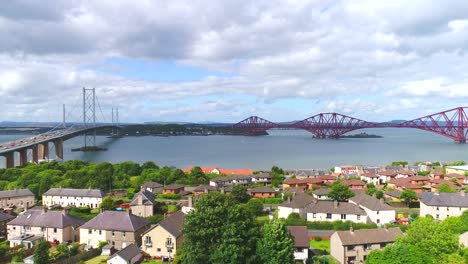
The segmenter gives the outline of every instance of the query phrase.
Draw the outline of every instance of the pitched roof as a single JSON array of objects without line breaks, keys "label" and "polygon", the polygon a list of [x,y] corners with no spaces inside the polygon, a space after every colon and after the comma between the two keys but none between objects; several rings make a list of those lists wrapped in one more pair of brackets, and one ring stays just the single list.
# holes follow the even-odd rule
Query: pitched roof
[{"label": "pitched roof", "polygon": [[263,178],[272,179],[272,175],[271,177],[269,173],[261,173],[259,174],[255,174],[251,175],[251,178],[257,178],[255,179]]},{"label": "pitched roof", "polygon": [[216,187],[208,185],[200,185],[194,189],[193,192],[203,192],[208,191],[206,192],[212,191],[216,191],[217,189]]},{"label": "pitched roof", "polygon": [[155,182],[147,182],[143,184],[142,187],[143,188],[162,188],[163,186],[162,184]]},{"label": "pitched roof", "polygon": [[105,211],[103,212],[84,224],[84,225],[79,228],[92,229],[107,230],[120,231],[124,231],[133,232],[145,227],[149,222],[145,219],[127,212],[111,211]]},{"label": "pitched roof", "polygon": [[388,190],[384,193],[392,197],[399,198],[401,193],[401,191],[397,190]]},{"label": "pitched roof", "polygon": [[377,174],[383,176],[395,177],[397,174],[396,172],[388,170],[384,171],[382,171]]},{"label": "pitched roof", "polygon": [[39,227],[60,228],[64,228],[69,226],[76,227],[81,226],[85,221],[79,218],[66,214],[61,211],[49,211],[45,212],[39,209],[30,209],[19,215],[14,219],[8,223],[8,225],[31,226]]},{"label": "pitched roof", "polygon": [[182,184],[170,184],[172,185],[168,185],[164,187],[164,190],[173,190],[182,188],[186,187]]},{"label": "pitched roof", "polygon": [[395,210],[394,208],[384,203],[383,200],[380,200],[372,196],[366,194],[362,192],[361,193],[355,192],[356,194],[355,196],[350,198],[349,200],[359,205],[369,209],[373,211],[382,211]]},{"label": "pitched roof", "polygon": [[421,202],[429,206],[438,206],[459,207],[468,207],[468,195],[463,193],[438,193],[426,192],[422,194],[421,198]]},{"label": "pitched roof", "polygon": [[52,188],[43,194],[43,196],[63,196],[84,197],[96,197],[101,198],[105,196],[104,192],[98,189],[82,189],[62,188]]},{"label": "pitched roof", "polygon": [[283,190],[283,193],[296,193],[296,194],[300,193],[304,193],[304,190],[303,190],[299,188],[285,188],[287,189]]},{"label": "pitched roof", "polygon": [[301,248],[309,248],[309,246],[308,231],[306,226],[288,226],[288,229],[293,238],[294,242],[294,247]]},{"label": "pitched roof", "polygon": [[111,256],[110,255],[109,259],[116,257],[114,256],[119,256],[123,259],[128,262],[133,258],[139,254],[141,253],[141,251],[138,247],[138,246],[132,243],[125,248],[115,253]]},{"label": "pitched roof", "polygon": [[448,178],[464,179],[465,177],[466,176],[457,173],[450,173],[444,176],[446,176]]},{"label": "pitched roof", "polygon": [[185,218],[185,214],[181,211],[178,211],[174,213],[169,217],[163,220],[158,224],[166,230],[171,234],[176,237],[178,237],[182,234],[182,230]]},{"label": "pitched roof", "polygon": [[312,193],[314,194],[317,195],[328,195],[330,190],[331,189],[325,188],[321,188],[316,190]]},{"label": "pitched roof", "polygon": [[265,186],[259,186],[261,187],[257,187],[250,190],[250,193],[274,193],[277,192],[273,189],[269,187]]},{"label": "pitched roof", "polygon": [[138,196],[142,195],[142,205],[154,205],[155,203],[156,196],[153,193],[146,190],[144,190],[139,192],[134,195],[133,199],[129,205],[132,206],[140,205],[138,202]]},{"label": "pitched roof", "polygon": [[356,180],[345,180],[341,183],[344,185],[351,186],[364,186],[367,184],[364,181],[355,179]]},{"label": "pitched roof", "polygon": [[340,239],[343,246],[350,245],[374,244],[381,243],[387,243],[394,242],[398,236],[402,236],[403,234],[399,227],[395,227],[391,228],[367,229],[356,230],[352,231],[337,231],[336,233]]},{"label": "pitched roof", "polygon": [[343,202],[327,201],[318,201],[314,204],[309,204],[306,210],[309,213],[324,213],[329,214],[327,213],[336,214],[346,214],[363,215],[367,215],[366,212],[357,205],[352,203]]},{"label": "pitched roof", "polygon": [[2,222],[15,218],[15,216],[10,215],[3,212],[0,212],[0,222]]},{"label": "pitched roof", "polygon": [[299,193],[301,194],[297,194],[292,197],[291,201],[286,201],[278,205],[279,206],[293,208],[305,208],[308,204],[312,203],[317,200],[313,197],[309,195],[304,193]]},{"label": "pitched roof", "polygon": [[12,190],[0,191],[0,198],[16,197],[33,196],[35,195],[28,189],[18,189],[16,190]]}]

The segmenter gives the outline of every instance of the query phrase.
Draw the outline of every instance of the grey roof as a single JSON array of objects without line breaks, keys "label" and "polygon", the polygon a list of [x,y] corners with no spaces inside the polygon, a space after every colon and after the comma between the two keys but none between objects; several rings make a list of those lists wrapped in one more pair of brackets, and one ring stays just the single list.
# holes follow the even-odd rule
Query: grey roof
[{"label": "grey roof", "polygon": [[156,195],[151,192],[146,190],[142,190],[134,195],[133,199],[129,205],[132,206],[140,205],[138,202],[138,196],[141,195],[142,195],[142,205],[154,205],[155,203]]},{"label": "grey roof", "polygon": [[177,238],[178,237],[182,234],[182,229],[184,222],[185,218],[185,214],[181,211],[177,211],[170,216],[159,223],[159,226],[163,227],[166,230],[171,234]]},{"label": "grey roof", "polygon": [[307,227],[305,226],[288,226],[288,229],[294,241],[294,247],[299,248],[309,248],[309,241]]},{"label": "grey roof", "polygon": [[367,215],[365,211],[355,204],[345,202],[325,201],[318,201],[314,204],[310,204],[306,209],[308,213],[321,213],[342,214],[366,215]]},{"label": "grey roof", "polygon": [[163,188],[166,190],[173,190],[182,188],[186,187],[182,184],[170,184],[172,185],[168,185]]},{"label": "grey roof", "polygon": [[426,192],[422,194],[421,198],[421,202],[429,206],[438,206],[459,207],[468,207],[468,196],[467,194],[455,193],[438,193]]},{"label": "grey roof", "polygon": [[356,192],[355,196],[350,198],[349,200],[359,205],[369,209],[373,211],[385,211],[394,210],[396,209],[392,207],[383,202],[383,200],[380,200],[372,196],[368,195],[364,193]]},{"label": "grey roof", "polygon": [[322,188],[315,190],[313,193],[313,194],[321,196],[319,195],[328,195],[330,190],[327,188]]},{"label": "grey roof", "polygon": [[272,179],[272,176],[268,173],[261,173],[259,174],[255,174],[250,176],[251,178],[260,179],[258,178],[263,178]]},{"label": "grey roof", "polygon": [[35,209],[30,209],[19,215],[14,219],[8,223],[8,225],[31,226],[41,227],[56,228],[64,228],[70,226],[74,227],[78,227],[82,225],[85,221],[79,218],[66,214],[61,211],[46,211]]},{"label": "grey roof", "polygon": [[115,253],[111,256],[110,255],[109,259],[116,257],[114,256],[119,256],[123,259],[128,262],[133,258],[139,254],[141,253],[141,251],[138,247],[138,246],[132,243],[123,249]]},{"label": "grey roof", "polygon": [[401,191],[397,190],[389,190],[385,192],[385,194],[390,196],[392,197],[399,198],[401,193]]},{"label": "grey roof", "polygon": [[163,186],[163,185],[156,182],[147,182],[143,184],[142,187],[143,188],[162,188]]},{"label": "grey roof", "polygon": [[82,189],[62,188],[52,188],[43,194],[45,196],[54,196],[85,197],[93,197],[102,198],[106,195],[101,190],[97,189]]},{"label": "grey roof", "polygon": [[277,192],[273,189],[269,187],[265,186],[259,186],[261,187],[257,187],[250,190],[251,193],[274,193]]},{"label": "grey roof", "polygon": [[398,236],[402,236],[403,234],[399,227],[392,227],[394,228],[365,229],[350,231],[337,231],[336,233],[341,241],[343,246],[350,245],[375,244],[380,243],[390,243],[395,241]]},{"label": "grey roof", "polygon": [[283,193],[294,193],[298,194],[300,193],[304,193],[304,190],[303,190],[299,188],[288,188],[284,190],[283,189]]},{"label": "grey roof", "polygon": [[193,191],[194,192],[199,192],[212,191],[216,191],[217,189],[216,187],[208,185],[200,185],[196,187]]},{"label": "grey roof", "polygon": [[8,221],[9,220],[15,218],[15,216],[10,215],[3,212],[0,212],[0,222]]},{"label": "grey roof", "polygon": [[16,190],[12,190],[0,191],[0,198],[6,198],[30,196],[34,196],[34,194],[28,189],[18,189]]},{"label": "grey roof", "polygon": [[103,212],[84,224],[79,228],[90,229],[106,230],[115,231],[120,231],[133,232],[141,229],[148,225],[148,221],[145,219],[127,212],[111,211],[105,211]]},{"label": "grey roof", "polygon": [[293,208],[304,208],[309,204],[315,202],[316,200],[315,198],[307,194],[303,193],[299,194],[296,194],[293,198],[292,196],[291,201],[286,201],[278,205],[279,206]]}]

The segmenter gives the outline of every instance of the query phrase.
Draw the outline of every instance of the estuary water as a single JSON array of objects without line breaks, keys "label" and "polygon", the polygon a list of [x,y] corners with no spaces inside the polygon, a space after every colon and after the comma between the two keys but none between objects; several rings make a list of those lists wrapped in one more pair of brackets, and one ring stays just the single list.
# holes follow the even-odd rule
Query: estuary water
[{"label": "estuary water", "polygon": [[[64,145],[64,160],[78,159],[94,162],[118,162],[130,160],[137,162],[153,161],[162,166],[172,166],[183,168],[194,165],[207,166],[217,166],[223,168],[235,168],[268,169],[275,165],[288,169],[327,169],[336,165],[385,165],[396,160],[404,160],[412,163],[416,161],[439,161],[468,160],[468,144],[457,144],[445,137],[429,132],[412,129],[386,128],[379,129],[367,129],[351,132],[352,134],[364,132],[383,136],[383,138],[351,139],[314,139],[310,133],[300,130],[269,130],[270,135],[254,137],[242,136],[187,136],[165,137],[148,136],[113,139],[102,136],[97,138],[97,145],[108,148],[108,151],[94,152],[72,152],[71,149],[83,146],[83,137],[77,137],[66,141]],[[27,135],[0,135],[0,142],[29,137]],[[4,160],[0,156],[0,166],[4,167]],[[51,159],[53,154],[55,150],[51,147]]]}]

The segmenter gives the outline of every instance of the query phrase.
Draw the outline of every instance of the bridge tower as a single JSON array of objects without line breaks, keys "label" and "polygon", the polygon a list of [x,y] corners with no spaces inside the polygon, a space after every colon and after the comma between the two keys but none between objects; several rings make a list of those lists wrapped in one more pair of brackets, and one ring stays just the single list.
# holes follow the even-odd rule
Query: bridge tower
[{"label": "bridge tower", "polygon": [[[87,128],[96,127],[96,103],[95,88],[83,88],[83,126]],[[84,134],[84,148],[91,146],[96,147],[96,130],[92,130],[92,131]]]}]

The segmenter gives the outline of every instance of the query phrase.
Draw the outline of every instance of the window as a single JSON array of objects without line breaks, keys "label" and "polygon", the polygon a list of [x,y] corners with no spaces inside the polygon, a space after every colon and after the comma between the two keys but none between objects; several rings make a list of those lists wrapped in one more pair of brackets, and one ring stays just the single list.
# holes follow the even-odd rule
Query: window
[{"label": "window", "polygon": [[346,219],[346,214],[341,214],[341,218],[342,220]]},{"label": "window", "polygon": [[380,243],[380,248],[384,248],[386,245],[386,243]]},{"label": "window", "polygon": [[357,216],[357,220],[360,220],[360,217],[362,216],[358,215]]},{"label": "window", "polygon": [[380,219],[377,219],[377,224],[380,224]]},{"label": "window", "polygon": [[53,231],[55,233],[57,233],[57,228],[54,228]]},{"label": "window", "polygon": [[327,219],[331,219],[332,218],[332,214],[331,213],[327,213],[326,218]]},{"label": "window", "polygon": [[436,219],[439,219],[439,214],[437,214],[436,217]]},{"label": "window", "polygon": [[16,228],[17,227],[13,226],[13,230],[16,230]]},{"label": "window", "polygon": [[161,252],[161,248],[157,248],[157,252]]},{"label": "window", "polygon": [[145,243],[147,244],[151,244],[152,242],[151,237],[150,236],[146,236],[145,239]]},{"label": "window", "polygon": [[115,235],[115,231],[111,231],[113,232],[111,233],[114,238]]},{"label": "window", "polygon": [[88,229],[88,234],[92,234],[92,230],[90,229]]},{"label": "window", "polygon": [[112,241],[112,245],[115,246],[115,241]]},{"label": "window", "polygon": [[348,251],[352,251],[355,250],[355,246],[348,246],[347,249]]},{"label": "window", "polygon": [[26,231],[30,231],[31,229],[31,227],[29,226],[24,226],[24,230]]},{"label": "window", "polygon": [[172,246],[172,238],[167,238],[166,241],[166,246]]},{"label": "window", "polygon": [[371,245],[370,244],[366,244],[362,247],[364,247],[364,250],[371,250]]},{"label": "window", "polygon": [[376,214],[379,215],[379,211],[378,210]]},{"label": "window", "polygon": [[316,217],[316,213],[313,213],[313,217],[315,220]]},{"label": "window", "polygon": [[447,211],[449,211],[449,207],[447,207]]},{"label": "window", "polygon": [[41,227],[41,232],[44,232],[45,231],[45,227]]},{"label": "window", "polygon": [[126,237],[126,233],[124,232],[122,232],[122,237]]},{"label": "window", "polygon": [[439,210],[439,207],[436,207],[436,210]]},{"label": "window", "polygon": [[102,231],[100,230],[98,230],[99,235],[103,234],[102,233]]}]

